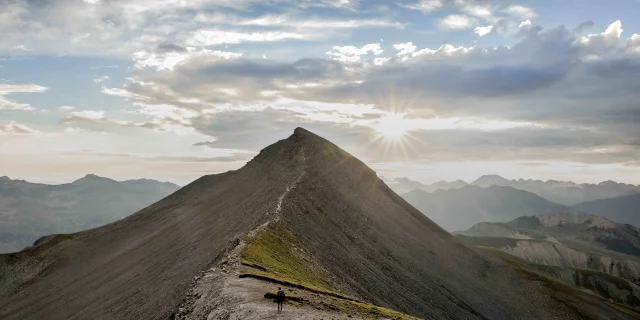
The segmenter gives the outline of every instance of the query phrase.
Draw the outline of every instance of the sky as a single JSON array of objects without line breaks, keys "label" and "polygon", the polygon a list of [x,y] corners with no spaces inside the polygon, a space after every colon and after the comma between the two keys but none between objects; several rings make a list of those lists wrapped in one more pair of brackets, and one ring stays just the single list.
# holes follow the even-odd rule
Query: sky
[{"label": "sky", "polygon": [[595,183],[608,180],[640,184],[640,29],[639,0],[525,0],[521,1],[447,0],[192,0],[83,0],[0,0],[0,174],[36,182],[65,183],[91,173],[118,179],[149,178],[185,184],[201,176],[238,169],[268,145],[291,134],[299,126],[323,136],[358,157],[386,178],[405,177],[426,183],[442,180],[473,180],[484,174],[499,174],[506,178],[549,179]]}]

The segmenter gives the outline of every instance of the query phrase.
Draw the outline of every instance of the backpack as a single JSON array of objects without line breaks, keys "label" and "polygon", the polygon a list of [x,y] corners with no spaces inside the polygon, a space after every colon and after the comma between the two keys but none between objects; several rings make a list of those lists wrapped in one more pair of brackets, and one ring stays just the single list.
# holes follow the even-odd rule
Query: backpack
[{"label": "backpack", "polygon": [[280,301],[284,301],[285,297],[284,291],[281,290],[277,292],[277,300]]}]

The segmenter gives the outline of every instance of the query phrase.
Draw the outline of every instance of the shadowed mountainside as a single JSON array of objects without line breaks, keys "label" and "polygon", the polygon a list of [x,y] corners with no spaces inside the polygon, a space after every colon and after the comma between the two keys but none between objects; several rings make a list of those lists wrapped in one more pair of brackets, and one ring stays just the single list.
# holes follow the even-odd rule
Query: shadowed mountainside
[{"label": "shadowed mountainside", "polygon": [[547,212],[557,212],[568,211],[566,207],[546,200],[535,194],[509,187],[497,186],[492,186],[484,188],[476,186],[468,186],[458,189],[441,190],[431,193],[420,190],[415,190],[409,193],[402,195],[407,201],[445,229],[451,231],[464,230],[479,222],[505,222],[524,215],[529,215]]},{"label": "shadowed mountainside", "polygon": [[50,234],[75,232],[100,226],[123,218],[163,198],[180,188],[175,184],[146,179],[118,181],[90,174],[71,183],[58,185],[31,183],[21,180],[12,180],[7,177],[0,177],[0,253],[18,251],[33,244],[36,239]]},{"label": "shadowed mountainside", "polygon": [[595,214],[619,223],[624,223],[633,225],[636,227],[640,227],[640,194],[635,194],[631,195],[613,198],[597,200],[581,203],[572,207],[572,210],[576,212],[585,212]]}]

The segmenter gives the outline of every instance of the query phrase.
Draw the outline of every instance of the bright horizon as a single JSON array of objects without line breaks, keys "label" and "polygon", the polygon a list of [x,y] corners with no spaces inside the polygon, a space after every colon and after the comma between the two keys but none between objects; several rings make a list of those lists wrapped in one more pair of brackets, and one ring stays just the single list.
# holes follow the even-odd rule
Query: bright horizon
[{"label": "bright horizon", "polygon": [[281,1],[265,5],[252,0],[179,2],[119,1],[83,0],[48,3],[11,2],[0,16],[0,176],[46,183],[68,183],[89,173],[120,180],[147,178],[184,185],[204,175],[238,169],[266,146],[290,135],[298,125],[323,136],[368,164],[384,178],[406,177],[426,184],[442,180],[472,181],[485,174],[496,174],[508,179],[560,180],[591,184],[609,180],[638,185],[640,181],[640,112],[637,77],[640,71],[640,23],[634,13],[640,11],[638,1],[620,0],[615,5],[592,1],[470,1],[464,0],[348,1]]}]

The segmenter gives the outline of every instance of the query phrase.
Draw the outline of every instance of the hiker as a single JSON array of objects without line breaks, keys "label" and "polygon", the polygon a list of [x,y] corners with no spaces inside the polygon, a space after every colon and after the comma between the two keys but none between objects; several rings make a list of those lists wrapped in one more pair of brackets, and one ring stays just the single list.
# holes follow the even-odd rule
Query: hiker
[{"label": "hiker", "polygon": [[285,299],[285,294],[283,290],[279,287],[278,290],[276,299],[278,306],[278,312],[281,312],[283,308],[283,304]]}]

